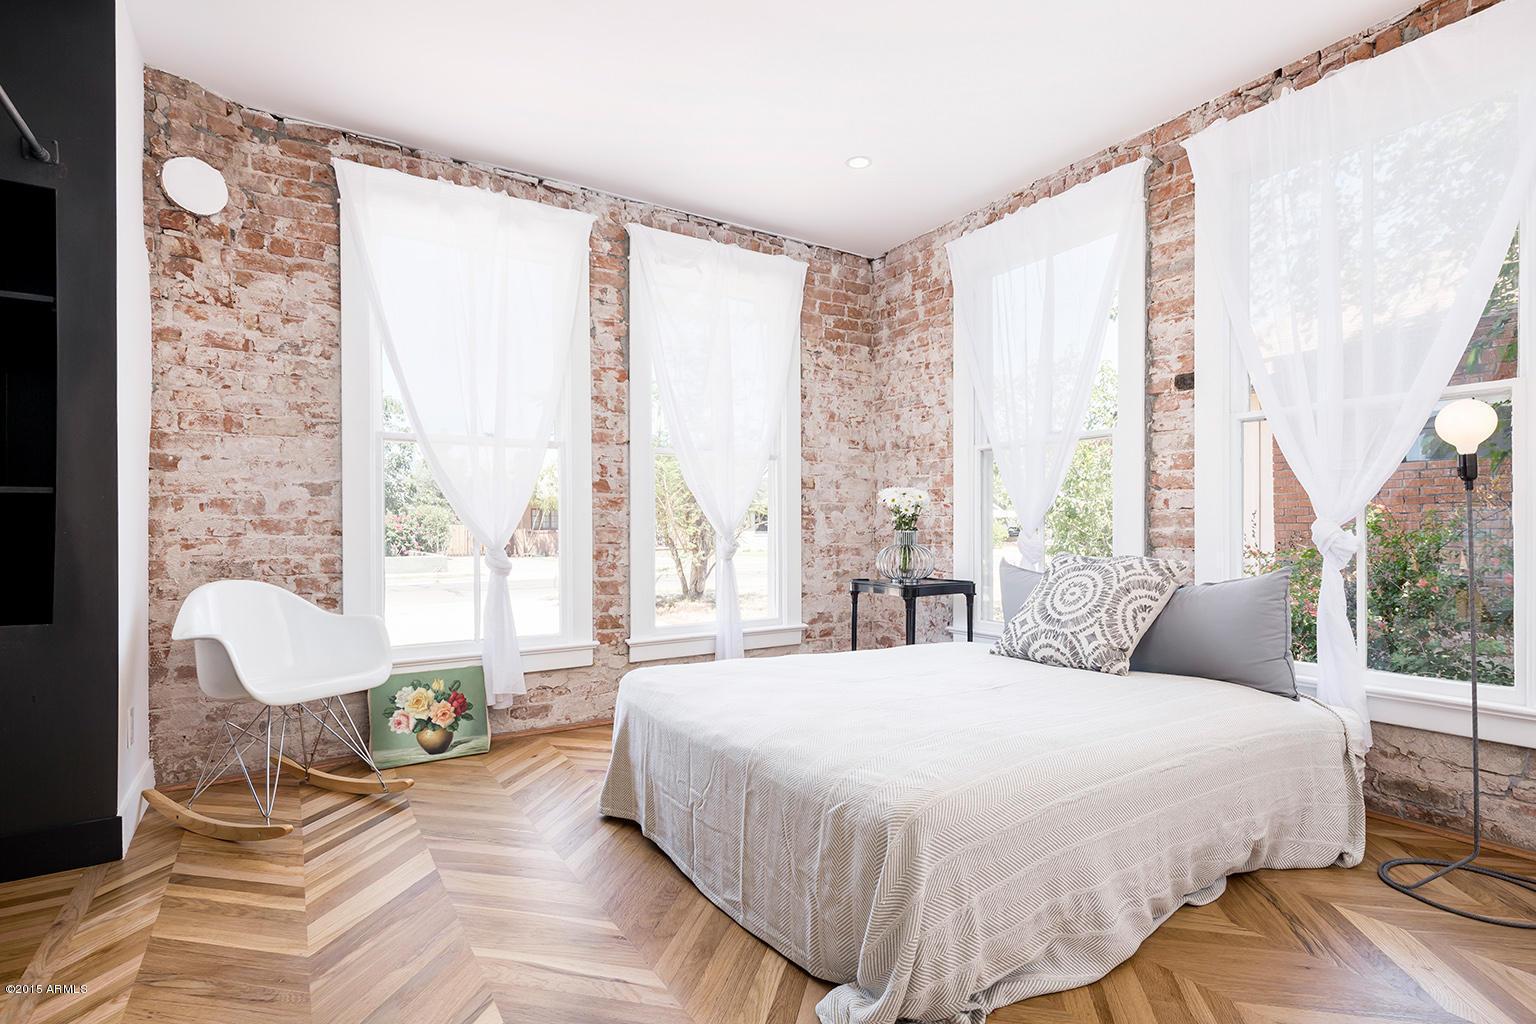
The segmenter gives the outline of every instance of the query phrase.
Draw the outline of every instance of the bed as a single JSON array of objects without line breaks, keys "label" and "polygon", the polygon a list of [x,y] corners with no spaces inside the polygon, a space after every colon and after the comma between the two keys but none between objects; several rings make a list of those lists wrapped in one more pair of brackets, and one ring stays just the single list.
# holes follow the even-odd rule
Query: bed
[{"label": "bed", "polygon": [[645,668],[623,678],[616,711],[612,758],[599,803],[603,814],[632,820],[721,909],[812,975],[839,984],[816,1008],[827,1024],[886,1024],[900,1020],[980,1023],[994,1007],[1091,982],[1125,959],[1177,908],[1216,900],[1229,874],[1263,868],[1354,866],[1365,847],[1359,723],[1348,712],[1213,680],[1141,673],[1118,677],[992,656],[984,645],[958,643]]}]

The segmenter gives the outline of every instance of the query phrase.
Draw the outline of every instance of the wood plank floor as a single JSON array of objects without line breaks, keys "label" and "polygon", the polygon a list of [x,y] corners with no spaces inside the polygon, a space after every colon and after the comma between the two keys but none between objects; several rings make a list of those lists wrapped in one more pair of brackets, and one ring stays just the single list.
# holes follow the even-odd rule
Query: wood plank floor
[{"label": "wood plank floor", "polygon": [[[150,813],[122,862],[0,885],[0,982],[79,987],[64,992],[0,995],[0,1024],[131,1021],[170,1024],[265,1022],[549,1022],[553,1024],[741,1024],[811,1022],[826,985],[808,977],[709,904],[632,825],[600,819],[594,805],[609,751],[608,728],[604,727],[499,741],[490,754],[412,768],[416,789],[395,797],[358,797],[284,784],[275,816],[298,826],[290,837],[258,845],[226,844],[181,832]],[[1536,1021],[1536,935],[1441,915],[1380,885],[1374,871],[1380,860],[1407,854],[1460,855],[1460,843],[1399,823],[1373,818],[1367,861],[1361,868],[1257,873],[1237,877],[1214,905],[1179,910],[1132,958],[1095,985],[1016,1004],[993,1013],[992,1022],[1120,1022],[1124,1024],[1318,1024],[1467,1021],[1520,1024]],[[1519,912],[1518,896],[1472,881],[1434,884],[1443,896],[1500,913]],[[247,818],[250,795],[230,784],[209,791],[206,813]],[[1531,873],[1536,863],[1495,855],[1489,862]]]}]

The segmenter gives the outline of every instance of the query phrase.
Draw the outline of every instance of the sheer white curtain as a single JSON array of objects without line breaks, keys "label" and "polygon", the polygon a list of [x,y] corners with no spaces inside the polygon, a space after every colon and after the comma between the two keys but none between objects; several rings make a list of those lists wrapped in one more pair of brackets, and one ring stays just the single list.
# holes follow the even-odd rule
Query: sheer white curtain
[{"label": "sheer white curtain", "polygon": [[1425,423],[1469,342],[1511,241],[1536,171],[1535,3],[1517,0],[1453,25],[1386,55],[1349,66],[1324,81],[1229,122],[1215,124],[1187,142],[1195,180],[1198,244],[1207,249],[1238,350],[1282,452],[1309,497],[1316,517],[1311,534],[1325,561],[1318,615],[1319,697],[1368,717],[1360,654],[1348,619],[1342,573],[1357,549],[1359,538],[1346,527],[1387,481]]},{"label": "sheer white curtain", "polygon": [[490,700],[500,706],[526,690],[508,589],[511,561],[504,551],[531,497],[566,388],[574,346],[589,344],[588,244],[592,215],[336,159],[335,166],[342,202],[343,255],[366,284],[375,327],[400,389],[405,411],[436,484],[483,551],[490,576],[483,621],[483,660]]},{"label": "sheer white curtain", "polygon": [[1128,261],[1143,259],[1146,160],[1139,160],[1100,175],[1057,196],[1043,200],[947,244],[954,289],[955,343],[970,373],[979,412],[1002,480],[1015,504],[1020,526],[1019,545],[1025,564],[1039,566],[1044,556],[1043,523],[1070,465],[1104,347],[1109,312]]},{"label": "sheer white curtain", "polygon": [[737,531],[764,476],[778,438],[798,346],[806,264],[785,256],[766,254],[631,224],[631,339],[650,354],[663,409],[682,475],[715,533],[716,659],[742,657],[743,640],[734,561]]}]

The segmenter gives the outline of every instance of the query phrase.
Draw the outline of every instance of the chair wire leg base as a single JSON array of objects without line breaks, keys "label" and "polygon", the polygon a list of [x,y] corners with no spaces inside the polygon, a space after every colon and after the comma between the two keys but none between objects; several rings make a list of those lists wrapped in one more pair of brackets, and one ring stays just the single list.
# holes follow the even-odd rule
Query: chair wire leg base
[{"label": "chair wire leg base", "polygon": [[[262,706],[241,729],[226,718],[207,751],[193,792],[185,804],[190,808],[199,796],[220,779],[232,760],[237,763],[258,810],[264,820],[270,823],[281,774],[281,760],[285,747],[287,724],[286,708],[280,710],[277,734],[277,757],[273,757],[273,706]],[[245,753],[258,743],[262,744],[265,753],[261,790],[259,794]],[[221,733],[226,744],[216,759],[212,754],[218,747]]]},{"label": "chair wire leg base", "polygon": [[[338,696],[314,701],[318,708],[306,703],[276,707],[264,704],[241,728],[228,718],[219,724],[207,749],[192,793],[185,803],[188,808],[211,786],[218,782],[232,764],[237,765],[262,819],[270,824],[287,749],[286,739],[291,716],[300,731],[297,747],[306,779],[312,771],[320,743],[326,734],[331,735],[362,761],[374,775],[382,792],[390,792],[388,780],[382,775],[348,709]],[[254,765],[247,755],[258,744],[264,753],[259,788],[252,770]],[[311,742],[304,727],[306,716],[319,726]]]},{"label": "chair wire leg base", "polygon": [[319,702],[319,712],[304,702],[294,706],[295,713],[301,716],[307,713],[319,726],[314,742],[306,753],[305,772],[311,770],[320,741],[324,734],[328,733],[343,744],[373,772],[382,792],[388,792],[388,784],[377,765],[343,701],[339,698],[325,698]]},{"label": "chair wire leg base", "polygon": [[[272,822],[284,767],[302,772],[301,780],[322,789],[359,794],[372,793],[376,779],[380,792],[387,795],[408,791],[415,781],[409,778],[385,778],[370,752],[351,713],[339,696],[288,705],[262,705],[240,726],[232,715],[215,725],[192,792],[183,804],[153,788],[143,791],[143,800],[183,829],[215,839],[239,842],[270,840],[292,834],[294,824]],[[228,778],[233,781],[236,766],[265,824],[260,825],[227,820],[195,811],[192,806],[210,787]],[[332,775],[315,767],[316,754],[327,733],[365,764],[375,778]],[[287,733],[293,722],[299,728],[293,756],[289,756]],[[306,728],[306,717],[318,726],[312,741]],[[253,757],[262,755],[260,773]]]}]

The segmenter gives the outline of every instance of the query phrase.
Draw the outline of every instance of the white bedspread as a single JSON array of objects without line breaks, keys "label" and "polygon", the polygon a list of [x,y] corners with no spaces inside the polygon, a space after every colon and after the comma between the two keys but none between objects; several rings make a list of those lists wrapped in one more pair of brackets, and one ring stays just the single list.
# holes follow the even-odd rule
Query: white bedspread
[{"label": "white bedspread", "polygon": [[812,975],[841,984],[816,1007],[825,1022],[955,1021],[979,1024],[998,1005],[1095,981],[1129,956],[1178,907],[1219,897],[1227,874],[1263,868],[1354,866],[1363,856],[1364,826],[1358,720],[1308,699],[1295,701],[1224,682],[1140,673],[1120,678],[991,656],[984,645],[938,645],[646,668],[628,674],[619,688],[612,759],[601,799],[602,813],[633,820],[715,904]]}]

